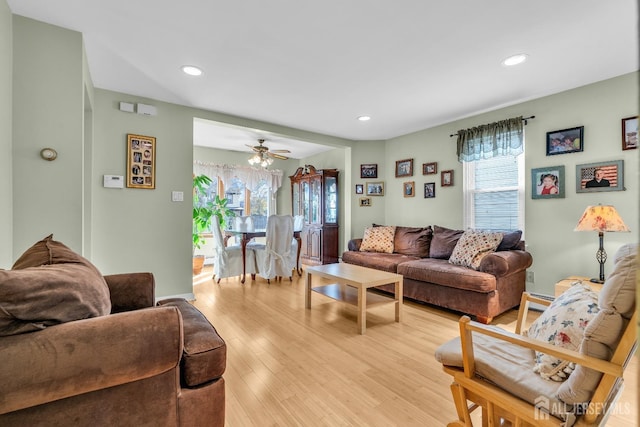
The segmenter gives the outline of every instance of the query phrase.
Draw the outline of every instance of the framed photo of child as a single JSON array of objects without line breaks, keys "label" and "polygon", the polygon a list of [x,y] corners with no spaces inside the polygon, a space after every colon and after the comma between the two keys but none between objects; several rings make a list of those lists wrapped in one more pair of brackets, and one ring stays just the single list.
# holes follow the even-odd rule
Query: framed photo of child
[{"label": "framed photo of child", "polygon": [[532,194],[532,199],[542,199],[565,198],[565,166],[552,166],[554,167],[537,168],[531,170]]}]

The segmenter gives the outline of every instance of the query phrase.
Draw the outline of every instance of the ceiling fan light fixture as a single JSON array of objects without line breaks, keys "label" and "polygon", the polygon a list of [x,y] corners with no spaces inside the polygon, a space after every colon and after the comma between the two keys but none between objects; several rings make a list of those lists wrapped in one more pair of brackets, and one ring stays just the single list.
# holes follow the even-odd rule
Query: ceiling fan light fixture
[{"label": "ceiling fan light fixture", "polygon": [[502,65],[507,66],[514,66],[522,63],[526,61],[528,57],[529,56],[523,53],[519,54],[513,55],[507,58],[502,61]]},{"label": "ceiling fan light fixture", "polygon": [[181,68],[184,73],[193,76],[199,76],[203,74],[203,70],[198,67],[191,65],[185,65],[181,67]]}]

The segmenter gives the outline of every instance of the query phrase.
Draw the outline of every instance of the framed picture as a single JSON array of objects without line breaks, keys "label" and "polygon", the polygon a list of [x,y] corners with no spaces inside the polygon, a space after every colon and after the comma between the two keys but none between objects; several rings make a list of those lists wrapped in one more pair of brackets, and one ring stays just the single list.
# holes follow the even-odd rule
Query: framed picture
[{"label": "framed picture", "polygon": [[446,170],[441,172],[441,186],[444,187],[453,186],[454,180],[453,182],[454,171],[452,170]]},{"label": "framed picture", "polygon": [[356,184],[355,187],[355,193],[358,194],[362,194],[364,193],[364,189],[363,184]]},{"label": "framed picture", "polygon": [[532,199],[540,199],[563,198],[565,197],[565,166],[552,166],[554,167],[537,168],[531,170],[532,195]]},{"label": "framed picture", "polygon": [[395,177],[413,176],[413,159],[406,159],[402,160],[396,161]]},{"label": "framed picture", "polygon": [[382,182],[369,182],[371,183],[366,183],[366,195],[369,196],[383,196],[384,194],[384,183]]},{"label": "framed picture", "polygon": [[638,116],[622,119],[622,150],[636,149],[638,146]]},{"label": "framed picture", "polygon": [[414,197],[415,195],[415,184],[414,180],[409,182],[404,182],[403,185],[403,193],[404,197]]},{"label": "framed picture", "polygon": [[624,164],[622,159],[615,161],[611,161],[577,165],[576,168],[576,193],[592,192],[615,191],[620,191],[624,190]]},{"label": "framed picture", "polygon": [[378,165],[376,164],[362,164],[360,165],[361,173],[361,178],[377,178],[378,176],[378,171],[377,173]]},{"label": "framed picture", "polygon": [[359,200],[359,206],[362,207],[370,207],[372,204],[372,199],[369,197],[360,197]]},{"label": "framed picture", "polygon": [[549,132],[546,133],[546,156],[552,155],[563,154],[583,151],[584,135],[584,126]]},{"label": "framed picture", "polygon": [[156,138],[152,137],[132,134],[127,134],[127,179],[126,186],[129,188],[155,189],[155,172],[156,144]]},{"label": "framed picture", "polygon": [[430,182],[432,183],[425,183],[424,186],[424,198],[435,198],[435,182]]},{"label": "framed picture", "polygon": [[423,163],[422,167],[423,171],[423,175],[436,174],[437,172],[437,162],[434,162],[430,163]]}]

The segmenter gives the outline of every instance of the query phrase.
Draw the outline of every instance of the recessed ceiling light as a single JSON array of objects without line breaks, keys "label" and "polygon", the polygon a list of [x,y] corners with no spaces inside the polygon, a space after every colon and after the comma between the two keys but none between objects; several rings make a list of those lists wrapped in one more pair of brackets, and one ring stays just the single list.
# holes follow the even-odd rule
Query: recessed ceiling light
[{"label": "recessed ceiling light", "polygon": [[526,61],[526,60],[528,56],[525,54],[518,54],[509,57],[503,60],[502,64],[506,66],[512,66],[520,64]]},{"label": "recessed ceiling light", "polygon": [[187,65],[186,65],[181,68],[183,72],[189,75],[194,76],[200,76],[203,72],[201,69],[195,66]]},{"label": "recessed ceiling light", "polygon": [[359,116],[357,119],[360,121],[368,121],[372,118],[370,116],[362,115],[364,116]]}]

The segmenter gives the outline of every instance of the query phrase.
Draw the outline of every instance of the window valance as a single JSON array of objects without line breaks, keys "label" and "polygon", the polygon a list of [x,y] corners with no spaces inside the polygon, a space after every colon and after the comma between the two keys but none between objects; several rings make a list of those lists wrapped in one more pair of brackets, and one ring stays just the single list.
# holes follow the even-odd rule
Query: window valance
[{"label": "window valance", "polygon": [[458,160],[461,162],[466,162],[506,155],[517,156],[523,152],[523,119],[522,116],[458,131],[457,150]]},{"label": "window valance", "polygon": [[212,178],[219,177],[226,186],[232,178],[236,177],[245,183],[247,189],[253,191],[257,189],[261,180],[266,180],[270,185],[273,194],[282,186],[283,170],[268,170],[249,166],[235,165],[222,165],[198,161],[194,161],[194,173],[197,175],[203,174]]}]

